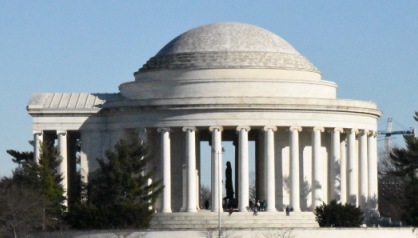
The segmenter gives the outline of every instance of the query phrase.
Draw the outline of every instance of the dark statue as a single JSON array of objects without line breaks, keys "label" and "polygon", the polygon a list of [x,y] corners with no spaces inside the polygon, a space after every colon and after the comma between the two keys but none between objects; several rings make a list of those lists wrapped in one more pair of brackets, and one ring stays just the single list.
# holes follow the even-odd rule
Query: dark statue
[{"label": "dark statue", "polygon": [[232,182],[232,172],[231,163],[228,161],[226,164],[225,177],[226,179],[225,184],[226,194],[226,198],[232,201],[234,197],[234,194]]}]

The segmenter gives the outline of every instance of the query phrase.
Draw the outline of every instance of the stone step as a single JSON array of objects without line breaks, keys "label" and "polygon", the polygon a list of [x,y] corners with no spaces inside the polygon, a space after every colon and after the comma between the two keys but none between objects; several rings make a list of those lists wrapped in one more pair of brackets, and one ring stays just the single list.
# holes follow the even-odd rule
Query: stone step
[{"label": "stone step", "polygon": [[[251,226],[237,225],[222,224],[221,222],[221,225],[222,229],[257,229],[278,228],[312,228],[312,224],[300,224],[289,226],[291,225],[281,224],[252,224]],[[165,224],[163,225],[159,225],[151,226],[150,229],[153,230],[200,230],[215,229],[217,228],[217,224],[201,224],[197,225],[187,224],[175,225]]]},{"label": "stone step", "polygon": [[[238,219],[230,218],[232,219],[220,219],[222,223],[229,224],[240,223],[240,224],[261,223],[284,224],[305,223],[312,223],[316,224],[317,223],[313,220],[309,220],[305,219],[304,220],[296,219],[282,220],[260,219],[236,220]],[[182,223],[189,224],[212,223],[216,223],[219,221],[216,219],[206,219],[184,220],[155,220],[157,219],[151,221],[152,224],[161,224],[165,223],[178,224],[184,224]]]},{"label": "stone step", "polygon": [[[199,212],[193,213],[178,212],[168,213],[156,213],[155,216],[174,216],[178,217],[199,216],[218,216],[218,212],[200,211]],[[286,217],[290,217],[283,212],[259,212],[258,211],[257,216],[263,216]],[[291,215],[289,216],[303,217],[314,217],[314,214],[311,212],[293,212],[289,214]],[[253,212],[233,212],[232,215],[245,216],[253,216]],[[229,212],[220,212],[221,216],[229,216]]]},{"label": "stone step", "polygon": [[[257,219],[239,220],[232,218],[230,219],[222,219],[220,220],[224,223],[231,224],[236,223],[238,222],[242,224],[255,223],[261,223],[265,222],[272,223],[281,223],[285,224],[302,223],[311,223],[314,221],[306,219],[301,220],[299,219],[279,220],[275,220],[267,219],[269,220],[261,219]],[[217,223],[217,219],[197,219],[193,220],[153,220],[152,223],[155,224],[169,223],[174,224],[180,224],[185,223],[189,224],[210,223]]]},{"label": "stone step", "polygon": [[[229,229],[276,228],[290,227],[294,228],[298,227],[303,228],[307,228],[318,227],[314,214],[310,212],[293,212],[290,216],[286,216],[284,212],[259,212],[257,216],[253,216],[252,212],[235,212],[231,215],[225,212],[221,212],[221,226]],[[154,216],[150,224],[150,229],[210,229],[218,227],[218,213],[205,211],[201,211],[197,213],[169,213],[165,214],[159,213]]]}]

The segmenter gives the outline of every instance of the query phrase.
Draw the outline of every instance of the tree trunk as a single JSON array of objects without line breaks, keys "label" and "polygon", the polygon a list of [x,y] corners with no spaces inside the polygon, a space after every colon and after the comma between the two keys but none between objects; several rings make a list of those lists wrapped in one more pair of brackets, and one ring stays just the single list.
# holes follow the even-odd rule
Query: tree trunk
[{"label": "tree trunk", "polygon": [[14,238],[18,238],[15,227],[11,228],[13,229]]},{"label": "tree trunk", "polygon": [[42,226],[42,230],[45,231],[46,229],[46,218],[45,211],[45,207],[43,207],[43,216],[42,220],[43,220]]}]

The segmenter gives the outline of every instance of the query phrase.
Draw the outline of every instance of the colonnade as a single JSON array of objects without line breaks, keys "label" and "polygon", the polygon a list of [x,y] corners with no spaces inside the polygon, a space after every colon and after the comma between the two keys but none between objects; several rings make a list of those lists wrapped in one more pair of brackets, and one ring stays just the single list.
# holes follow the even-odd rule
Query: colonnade
[{"label": "colonnade", "polygon": [[[289,205],[295,211],[301,211],[300,198],[301,194],[300,167],[300,144],[299,135],[302,130],[310,130],[312,134],[311,144],[312,148],[312,183],[311,188],[312,204],[311,209],[320,205],[324,201],[320,176],[322,176],[321,165],[329,157],[330,168],[327,176],[329,187],[329,200],[335,199],[343,203],[348,202],[356,206],[360,205],[364,209],[378,209],[367,203],[370,199],[377,199],[377,155],[376,132],[365,130],[334,128],[310,127],[286,127],[266,126],[261,130],[264,134],[264,163],[263,167],[267,208],[266,211],[277,211],[276,204],[276,183],[281,181],[276,181],[275,163],[281,163],[275,156],[275,131],[280,130],[289,130],[289,147],[290,169],[289,180],[290,184],[289,199]],[[247,208],[249,199],[249,143],[248,134],[251,128],[247,126],[240,126],[236,128],[238,136],[238,196],[238,210],[244,212]],[[208,127],[211,134],[211,185],[212,201],[211,212],[217,212],[222,207],[222,196],[221,192],[222,182],[222,134],[223,128],[219,126]],[[197,212],[198,196],[197,190],[195,144],[196,128],[186,126],[183,130],[186,140],[186,173],[187,177],[186,196],[186,212]],[[169,128],[160,128],[161,145],[163,184],[165,188],[163,192],[161,212],[166,213],[172,212],[171,203],[170,144]],[[331,139],[327,158],[321,151],[322,141],[325,133],[329,133]]]},{"label": "colonnade", "polygon": [[[238,192],[238,210],[243,212],[247,209],[249,198],[249,130],[257,130],[263,133],[264,141],[262,145],[263,151],[263,174],[265,196],[267,205],[266,210],[272,212],[276,211],[277,184],[284,181],[278,181],[276,175],[276,163],[283,163],[275,154],[283,152],[275,152],[277,140],[275,136],[277,131],[287,131],[289,135],[289,205],[295,211],[301,211],[301,200],[300,161],[300,144],[299,135],[302,130],[311,132],[312,164],[312,173],[311,196],[312,204],[311,209],[325,202],[335,199],[343,203],[348,202],[354,205],[359,205],[363,208],[377,209],[375,203],[367,203],[372,199],[377,200],[377,152],[376,131],[337,128],[309,127],[280,127],[267,125],[261,128],[259,127],[239,126],[235,128],[238,140]],[[181,129],[185,136],[185,184],[184,212],[197,212],[198,204],[198,179],[196,175],[196,127],[185,127]],[[211,211],[216,212],[222,208],[222,139],[223,127],[218,126],[207,127],[211,134],[211,183],[212,201]],[[171,151],[170,128],[158,128],[157,131],[160,137],[161,173],[164,189],[161,196],[161,213],[172,213],[172,190]],[[58,170],[63,176],[62,185],[66,193],[68,189],[67,146],[67,131],[56,131],[59,150],[63,160]],[[325,160],[328,160],[329,166],[327,177],[328,189],[328,198],[324,200],[322,188],[321,177],[325,173],[321,169]],[[40,160],[39,147],[42,141],[42,131],[34,133],[35,149],[35,159]],[[329,133],[330,143],[326,146],[327,156],[322,151],[324,137]]]},{"label": "colonnade", "polygon": [[[56,145],[59,151],[61,159],[61,162],[56,170],[61,174],[62,181],[60,182],[63,189],[63,194],[67,199],[63,203],[64,206],[68,206],[69,188],[70,190],[69,184],[70,176],[72,172],[76,171],[75,158],[76,156],[75,145],[70,146],[68,142],[75,138],[69,139],[69,131],[63,130],[59,130],[53,131],[50,130],[46,131],[37,131],[33,133],[34,137],[34,159],[38,164],[41,157],[41,146],[44,140],[54,145],[55,138],[57,142]],[[87,182],[87,175],[86,171],[88,171],[86,160],[84,163],[80,163],[80,171],[85,171],[80,174],[83,182]],[[49,134],[48,138],[44,138],[47,132]],[[79,131],[71,131],[77,133]]]}]

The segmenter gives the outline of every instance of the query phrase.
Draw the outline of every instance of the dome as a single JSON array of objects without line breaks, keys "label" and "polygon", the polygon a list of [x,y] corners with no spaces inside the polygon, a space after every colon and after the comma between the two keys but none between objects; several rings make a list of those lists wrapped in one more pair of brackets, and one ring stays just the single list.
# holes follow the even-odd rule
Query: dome
[{"label": "dome", "polygon": [[244,68],[263,69],[283,69],[319,72],[317,68],[298,52],[287,42],[273,33],[257,26],[247,24],[231,22],[222,22],[202,26],[192,29],[178,36],[166,45],[138,71],[143,72],[161,70],[179,70],[202,69],[231,69],[236,68],[240,69]]},{"label": "dome", "polygon": [[244,52],[269,52],[295,54],[299,54],[291,45],[276,35],[260,27],[241,23],[230,23],[217,23],[201,26],[190,30],[180,35],[163,47],[157,55],[158,56],[173,54],[197,52],[231,52],[235,51]]},{"label": "dome", "polygon": [[149,105],[163,103],[185,105],[197,103],[202,104],[213,104],[229,102],[233,104],[239,104],[245,101],[250,105],[263,104],[265,99],[286,98],[336,98],[336,83],[323,80],[318,69],[288,43],[277,35],[260,27],[241,23],[223,22],[201,26],[190,30],[178,36],[164,46],[155,56],[150,58],[134,75],[135,80],[121,84],[118,88],[124,97],[131,99],[142,100],[141,103]]}]

